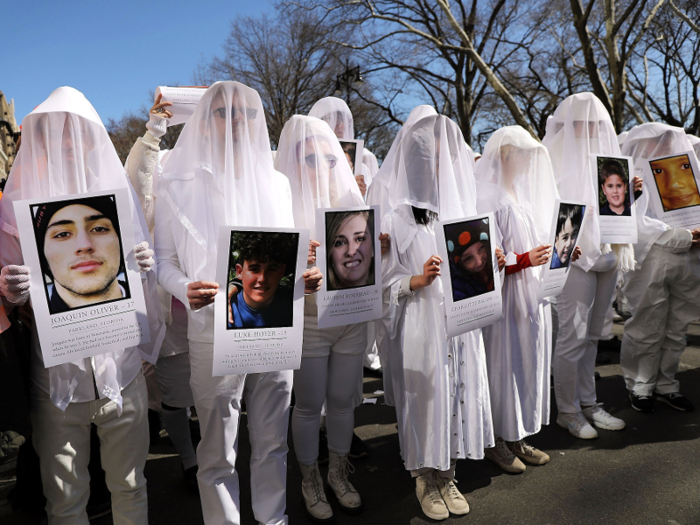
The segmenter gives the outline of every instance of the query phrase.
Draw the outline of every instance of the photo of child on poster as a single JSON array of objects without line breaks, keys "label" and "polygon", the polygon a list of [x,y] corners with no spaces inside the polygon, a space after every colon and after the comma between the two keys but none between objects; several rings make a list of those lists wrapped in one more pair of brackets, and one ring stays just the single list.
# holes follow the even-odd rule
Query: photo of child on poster
[{"label": "photo of child on poster", "polygon": [[357,174],[355,168],[356,161],[357,157],[357,143],[353,141],[345,141],[341,140],[340,143],[343,151],[350,166],[352,174]]},{"label": "photo of child on poster", "polygon": [[113,195],[97,196],[31,205],[30,210],[49,311],[52,315],[91,305],[131,298],[128,281],[125,275],[125,264],[116,203]]},{"label": "photo of child on poster", "polygon": [[597,164],[599,187],[599,215],[604,216],[631,216],[630,201],[629,168],[627,159],[601,157],[597,157]]},{"label": "photo of child on poster", "polygon": [[691,162],[687,154],[674,156],[650,161],[651,170],[662,205],[665,212],[687,208],[700,205],[700,194]]},{"label": "photo of child on poster", "polygon": [[494,290],[494,275],[493,271],[491,239],[489,237],[489,218],[484,218],[475,220],[443,225],[449,261],[453,301],[456,302],[478,296]]},{"label": "photo of child on poster", "polygon": [[556,226],[556,231],[553,246],[554,246],[550,268],[552,269],[567,268],[570,262],[572,253],[574,249],[580,230],[582,224],[586,206],[561,203],[559,209]]},{"label": "photo of child on poster", "polygon": [[351,289],[375,285],[375,268],[374,209],[360,211],[326,212],[327,282],[327,290]]},{"label": "photo of child on poster", "polygon": [[289,327],[293,326],[293,305],[296,261],[299,243],[299,233],[280,233],[253,231],[231,231],[230,241],[228,273],[227,329],[270,328]]}]

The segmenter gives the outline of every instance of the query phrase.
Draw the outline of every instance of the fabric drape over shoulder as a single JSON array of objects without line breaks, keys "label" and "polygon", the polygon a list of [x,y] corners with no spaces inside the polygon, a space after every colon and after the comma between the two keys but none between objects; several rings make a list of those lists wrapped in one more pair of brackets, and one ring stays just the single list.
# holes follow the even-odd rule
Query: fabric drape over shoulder
[{"label": "fabric drape over shoulder", "polygon": [[[290,227],[291,203],[288,184],[285,178],[274,170],[267,127],[261,99],[256,91],[238,82],[217,82],[206,91],[193,114],[187,122],[164,168],[159,184],[159,198],[167,202],[177,220],[173,227],[173,234],[182,271],[192,280],[215,280],[216,258],[219,227],[225,225]],[[203,321],[197,316],[192,316],[195,321]]]},{"label": "fabric drape over shoulder", "polygon": [[281,134],[275,164],[276,169],[288,178],[293,196],[293,207],[295,226],[311,229],[312,239],[318,239],[323,232],[317,232],[315,222],[317,208],[364,206],[364,201],[354,177],[347,163],[343,162],[344,154],[337,138],[327,123],[314,117],[295,115],[285,125]]},{"label": "fabric drape over shoulder", "polygon": [[[634,161],[635,175],[643,178],[645,174],[644,169],[650,159],[663,156],[670,156],[683,153],[692,150],[692,145],[683,129],[659,123],[647,123],[634,127],[629,133],[622,148],[623,154],[632,157]],[[644,188],[642,196],[635,203],[637,210],[638,242],[635,246],[635,258],[639,269],[651,247],[665,231],[671,228],[656,216],[650,206],[649,200],[652,191],[657,191],[652,181],[644,181]]]},{"label": "fabric drape over shoulder", "polygon": [[[13,165],[0,206],[0,228],[7,234],[18,238],[17,224],[12,203],[19,200],[86,194],[107,190],[126,189],[131,195],[130,208],[136,243],[147,241],[152,244],[140,205],[106,130],[96,111],[83,94],[71,87],[62,87],[57,89],[23,120],[22,129],[23,134],[22,147]],[[143,357],[154,362],[163,339],[165,325],[156,292],[156,275],[152,270],[144,275],[144,294],[147,308],[151,342],[139,348]],[[70,403],[75,388],[90,366],[90,360],[86,359],[50,368],[51,400],[61,409]],[[119,364],[125,357],[124,350],[93,356],[98,389],[121,405]]]},{"label": "fabric drape over shoulder", "polygon": [[[611,249],[607,246],[601,247],[598,217],[598,187],[593,175],[593,164],[591,160],[591,154],[619,156],[620,152],[617,136],[608,112],[598,98],[592,93],[579,93],[568,97],[559,105],[554,114],[548,120],[543,144],[548,148],[555,177],[562,200],[568,201],[581,202],[587,206],[582,232],[578,240],[583,254],[575,264],[586,271],[590,270],[602,253],[601,248],[608,254]],[[628,250],[620,250],[619,263],[623,269],[631,269],[631,246]]]}]

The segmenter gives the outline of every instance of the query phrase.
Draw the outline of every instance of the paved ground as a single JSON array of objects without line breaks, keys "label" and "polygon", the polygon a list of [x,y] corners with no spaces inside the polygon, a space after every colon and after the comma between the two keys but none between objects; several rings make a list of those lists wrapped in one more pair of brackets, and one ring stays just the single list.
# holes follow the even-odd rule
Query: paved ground
[{"label": "paved ground", "polygon": [[[488,461],[462,461],[457,468],[458,488],[466,494],[472,510],[467,516],[450,518],[442,523],[451,524],[585,525],[589,524],[682,525],[700,525],[700,470],[697,463],[700,450],[700,410],[686,415],[661,404],[652,415],[637,413],[629,407],[619,365],[619,354],[612,354],[613,364],[599,367],[598,397],[609,411],[627,421],[627,428],[620,432],[600,431],[600,438],[593,441],[576,440],[553,422],[530,441],[551,455],[552,462],[542,467],[529,467],[523,475],[508,475]],[[416,486],[401,465],[393,409],[383,404],[383,396],[378,396],[377,405],[365,404],[357,410],[358,433],[370,444],[371,457],[355,462],[356,471],[351,479],[362,495],[366,508],[362,515],[351,517],[338,512],[338,524],[401,524],[420,525],[433,522],[422,515],[414,490]],[[202,523],[199,499],[185,488],[181,478],[180,462],[166,436],[152,449],[146,469],[149,493],[150,521],[153,525]],[[700,327],[693,326],[691,345],[684,354],[679,375],[683,392],[700,406]],[[0,524],[41,524],[42,511],[11,513],[4,496],[14,482],[12,464],[0,466]],[[300,473],[291,450],[288,484],[288,513],[292,524],[308,523],[301,508]],[[243,524],[254,524],[250,503],[247,433],[244,429],[241,439],[240,469],[242,484]],[[367,397],[376,397],[371,393],[382,389],[381,379],[365,378],[365,390]],[[97,525],[109,525],[113,521],[108,517],[93,521]],[[616,333],[621,333],[623,327],[615,326]]]}]

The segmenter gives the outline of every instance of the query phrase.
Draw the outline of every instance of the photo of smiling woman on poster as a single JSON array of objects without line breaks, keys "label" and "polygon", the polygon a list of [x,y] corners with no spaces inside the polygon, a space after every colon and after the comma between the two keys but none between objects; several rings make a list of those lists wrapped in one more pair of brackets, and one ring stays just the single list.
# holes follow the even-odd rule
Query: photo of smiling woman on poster
[{"label": "photo of smiling woman on poster", "polygon": [[685,208],[700,205],[700,196],[689,156],[684,154],[657,160],[650,162],[651,170],[660,196],[664,211],[671,211]]},{"label": "photo of smiling woman on poster", "polygon": [[550,269],[567,268],[571,259],[571,255],[575,246],[580,230],[584,215],[585,206],[561,203],[557,220],[553,254]]},{"label": "photo of smiling woman on poster", "polygon": [[231,233],[230,253],[228,271],[229,276],[227,329],[292,327],[293,323],[293,297],[295,277],[295,264],[298,246],[298,233],[250,232],[236,232]]},{"label": "photo of smiling woman on poster", "polygon": [[328,290],[332,290],[356,288],[375,284],[374,265],[374,210],[347,212],[327,212],[326,217],[326,237]]},{"label": "photo of smiling woman on poster", "polygon": [[125,267],[117,211],[113,196],[100,196],[48,203],[32,206],[35,237],[49,305],[49,311],[51,315],[90,305],[103,303],[130,297],[128,282],[125,276]]},{"label": "photo of smiling woman on poster", "polygon": [[475,297],[494,290],[494,279],[488,218],[450,224],[444,226],[450,269],[453,301],[458,301]]}]

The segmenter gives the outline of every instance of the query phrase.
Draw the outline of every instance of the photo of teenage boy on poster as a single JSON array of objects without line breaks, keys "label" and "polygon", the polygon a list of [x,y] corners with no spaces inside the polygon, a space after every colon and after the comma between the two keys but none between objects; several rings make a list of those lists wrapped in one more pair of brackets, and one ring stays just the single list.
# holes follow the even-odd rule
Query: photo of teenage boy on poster
[{"label": "photo of teenage boy on poster", "polygon": [[489,218],[483,218],[475,220],[449,224],[444,226],[445,240],[449,259],[451,283],[453,301],[456,302],[478,296],[494,290],[494,275],[493,270],[491,240],[489,234]]},{"label": "photo of teenage boy on poster", "polygon": [[604,216],[631,216],[630,202],[629,165],[626,159],[622,159],[601,157],[597,157],[598,169],[599,195],[599,215]]},{"label": "photo of teenage boy on poster", "polygon": [[551,269],[568,268],[582,224],[586,206],[563,203],[561,202],[557,219],[552,260],[550,266]]},{"label": "photo of teenage boy on poster", "polygon": [[684,154],[650,161],[650,165],[656,188],[665,212],[687,208],[700,205],[700,194],[696,180],[696,176],[688,154]]},{"label": "photo of teenage boy on poster", "polygon": [[281,233],[250,231],[231,231],[228,271],[227,329],[268,328],[289,327],[293,325],[293,305],[296,261],[299,239],[298,233]]},{"label": "photo of teenage boy on poster", "polygon": [[31,210],[36,243],[50,315],[65,312],[90,305],[131,298],[128,281],[125,275],[125,265],[119,224],[114,196],[98,196],[32,205]]}]

